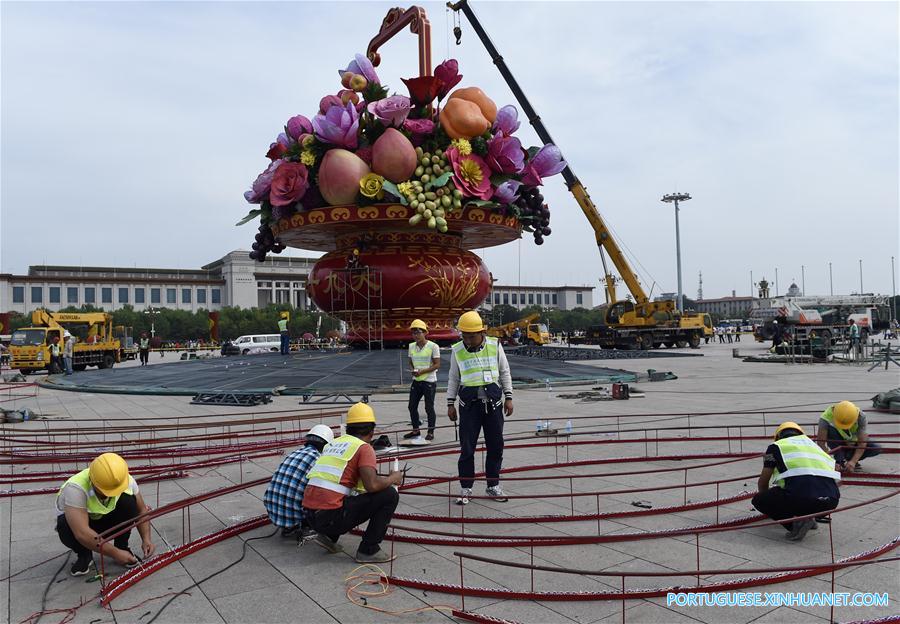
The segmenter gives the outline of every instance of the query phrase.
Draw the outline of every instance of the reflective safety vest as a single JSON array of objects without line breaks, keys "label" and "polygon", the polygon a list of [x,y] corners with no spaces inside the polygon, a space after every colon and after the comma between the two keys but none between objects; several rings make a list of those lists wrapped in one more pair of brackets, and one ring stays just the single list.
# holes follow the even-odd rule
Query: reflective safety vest
[{"label": "reflective safety vest", "polygon": [[347,465],[362,445],[367,443],[352,435],[343,435],[324,447],[322,453],[308,473],[308,486],[314,486],[336,492],[345,496],[352,496],[366,491],[361,479],[359,479],[353,489],[344,486],[340,482]]},{"label": "reflective safety vest", "polygon": [[785,473],[779,473],[778,468],[774,470],[770,483],[777,487],[784,487],[784,479],[799,476],[818,476],[830,478],[840,482],[841,474],[835,470],[835,461],[807,436],[798,435],[776,441],[775,444],[779,447],[786,469]]},{"label": "reflective safety vest", "polygon": [[[440,348],[434,342],[426,340],[426,344],[420,351],[417,347],[417,343],[413,342],[409,344],[408,351],[409,358],[411,359],[415,369],[420,370],[431,367],[434,351]],[[425,373],[415,377],[415,380],[420,381],[426,380],[430,373]]]},{"label": "reflective safety vest", "polygon": [[841,429],[835,425],[833,413],[833,406],[830,406],[822,413],[821,418],[823,419],[835,428],[844,440],[851,441],[856,441],[858,437],[858,429],[859,427],[858,418],[851,428],[847,430]]},{"label": "reflective safety vest", "polygon": [[[90,480],[89,469],[85,469],[71,477],[61,486],[57,494],[57,499],[65,486],[72,483],[84,490],[87,494],[86,510],[91,519],[97,519],[111,512],[115,509],[118,500],[121,495],[108,498],[105,504],[101,502],[96,493]],[[133,491],[129,482],[129,487],[122,493],[132,495]]]},{"label": "reflective safety vest", "polygon": [[498,339],[494,337],[484,337],[485,342],[482,348],[474,353],[468,351],[462,341],[453,345],[452,351],[459,367],[461,385],[473,387],[482,386],[492,383],[500,384],[499,359],[499,352]]},{"label": "reflective safety vest", "polygon": [[280,319],[278,322],[279,331],[282,332],[287,332],[288,330],[288,321],[285,319]]},{"label": "reflective safety vest", "polygon": [[145,350],[149,349],[149,339],[143,338],[141,339],[140,340],[140,349]]},{"label": "reflective safety vest", "polygon": [[60,348],[58,344],[56,343],[51,343],[50,347],[50,351],[52,356],[59,356],[60,354]]}]

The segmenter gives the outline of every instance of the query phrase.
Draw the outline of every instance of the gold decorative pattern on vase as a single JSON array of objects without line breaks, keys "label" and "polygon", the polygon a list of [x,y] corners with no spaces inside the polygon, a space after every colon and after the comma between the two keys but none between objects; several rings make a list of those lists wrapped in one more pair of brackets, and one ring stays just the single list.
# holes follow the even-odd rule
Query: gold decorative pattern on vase
[{"label": "gold decorative pattern on vase", "polygon": [[357,213],[360,219],[374,219],[378,218],[380,213],[377,207],[370,206],[360,207]]},{"label": "gold decorative pattern on vase", "polygon": [[462,257],[456,258],[455,262],[448,259],[442,259],[431,254],[417,257],[408,256],[409,263],[408,268],[413,269],[417,268],[425,273],[425,277],[416,282],[404,291],[401,298],[414,289],[420,286],[424,286],[429,289],[428,294],[435,300],[435,307],[450,308],[462,306],[476,294],[479,282],[479,272],[477,264]]},{"label": "gold decorative pattern on vase", "polygon": [[324,223],[326,219],[325,213],[321,210],[314,210],[308,213],[308,219],[310,224],[319,223]]},{"label": "gold decorative pattern on vase", "polygon": [[337,207],[332,209],[330,213],[330,217],[332,221],[346,220],[350,219],[351,214],[350,210],[346,207]]},{"label": "gold decorative pattern on vase", "polygon": [[407,208],[401,205],[389,205],[386,210],[386,216],[389,218],[407,218],[410,216]]}]

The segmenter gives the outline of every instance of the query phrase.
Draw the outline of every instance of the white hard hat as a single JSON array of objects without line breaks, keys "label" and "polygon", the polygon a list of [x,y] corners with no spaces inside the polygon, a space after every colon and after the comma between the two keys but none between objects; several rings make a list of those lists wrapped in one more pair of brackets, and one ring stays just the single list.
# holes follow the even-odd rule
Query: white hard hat
[{"label": "white hard hat", "polygon": [[66,338],[70,338],[71,336],[70,332],[67,329],[64,333],[64,337]]},{"label": "white hard hat", "polygon": [[333,442],[334,436],[331,428],[323,424],[319,424],[311,428],[307,434],[307,437],[311,435],[317,436],[329,444]]}]

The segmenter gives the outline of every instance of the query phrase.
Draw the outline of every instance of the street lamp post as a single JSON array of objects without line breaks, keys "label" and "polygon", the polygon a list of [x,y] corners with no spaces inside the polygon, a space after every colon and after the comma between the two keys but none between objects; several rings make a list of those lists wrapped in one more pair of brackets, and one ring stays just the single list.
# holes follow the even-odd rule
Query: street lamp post
[{"label": "street lamp post", "polygon": [[677,297],[677,308],[679,312],[683,312],[683,299],[680,242],[679,213],[679,202],[683,202],[691,199],[691,195],[687,193],[676,193],[664,195],[660,201],[667,203],[674,203],[675,209],[676,245],[677,273],[678,292]]},{"label": "street lamp post", "polygon": [[160,310],[150,307],[145,310],[144,313],[150,315],[151,323],[151,328],[150,332],[151,334],[151,338],[155,338],[155,328],[154,315],[160,314]]}]

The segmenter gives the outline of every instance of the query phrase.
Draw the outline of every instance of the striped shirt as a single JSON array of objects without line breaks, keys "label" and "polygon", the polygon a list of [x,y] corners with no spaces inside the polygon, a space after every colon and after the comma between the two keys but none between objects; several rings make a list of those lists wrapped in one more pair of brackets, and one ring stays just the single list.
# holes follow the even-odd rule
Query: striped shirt
[{"label": "striped shirt", "polygon": [[293,452],[284,459],[274,474],[264,494],[263,502],[272,524],[284,528],[290,528],[300,525],[304,517],[302,502],[305,489],[307,484],[309,471],[320,455],[319,451],[314,446],[306,446]]}]

